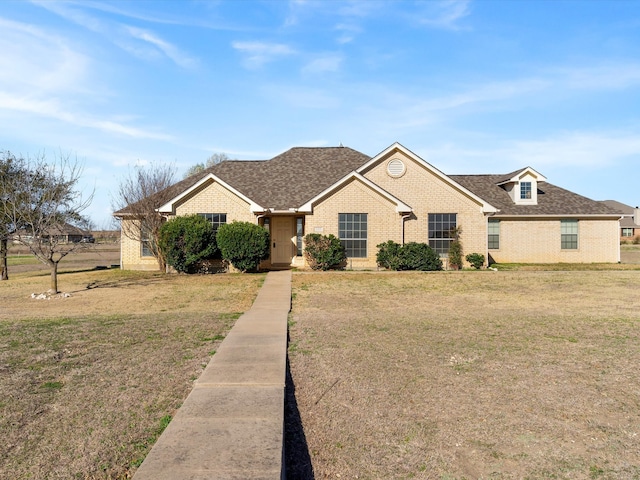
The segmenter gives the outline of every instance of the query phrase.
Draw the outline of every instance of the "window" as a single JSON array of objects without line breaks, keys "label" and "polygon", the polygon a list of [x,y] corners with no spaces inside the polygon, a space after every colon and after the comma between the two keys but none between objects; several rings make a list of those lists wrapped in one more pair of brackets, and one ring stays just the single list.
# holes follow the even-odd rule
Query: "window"
[{"label": "window", "polygon": [[442,214],[429,214],[428,221],[428,226],[429,246],[442,256],[448,254],[450,244],[454,238],[454,232],[457,227],[457,214],[453,213],[446,213]]},{"label": "window", "polygon": [[488,219],[488,249],[500,249],[500,221],[495,219]]},{"label": "window", "polygon": [[633,237],[634,235],[634,228],[622,228],[622,236],[625,237]]},{"label": "window", "polygon": [[347,257],[354,258],[367,258],[367,213],[339,213],[339,238],[345,250]]},{"label": "window", "polygon": [[561,220],[561,249],[578,249],[578,220]]},{"label": "window", "polygon": [[297,256],[302,256],[303,252],[303,234],[304,236],[303,218],[299,216],[296,220],[296,238],[297,252]]},{"label": "window", "polygon": [[153,250],[153,240],[151,235],[148,229],[141,225],[140,243],[141,241],[141,257],[154,257]]},{"label": "window", "polygon": [[531,199],[532,197],[532,183],[530,182],[520,182],[520,199]]},{"label": "window", "polygon": [[227,217],[226,213],[202,213],[198,214],[203,217],[209,221],[212,225],[215,233],[220,225],[228,223],[226,217]]}]

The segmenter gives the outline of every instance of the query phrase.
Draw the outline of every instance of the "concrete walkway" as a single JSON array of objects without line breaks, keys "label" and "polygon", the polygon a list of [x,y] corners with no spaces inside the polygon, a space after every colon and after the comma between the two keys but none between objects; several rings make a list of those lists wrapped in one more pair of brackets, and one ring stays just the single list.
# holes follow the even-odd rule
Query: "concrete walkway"
[{"label": "concrete walkway", "polygon": [[134,476],[134,480],[267,479],[279,480],[284,477],[283,452],[284,399],[285,387],[287,336],[287,320],[291,302],[291,271],[274,271],[269,273],[251,309],[239,318],[211,360],[186,400]]}]

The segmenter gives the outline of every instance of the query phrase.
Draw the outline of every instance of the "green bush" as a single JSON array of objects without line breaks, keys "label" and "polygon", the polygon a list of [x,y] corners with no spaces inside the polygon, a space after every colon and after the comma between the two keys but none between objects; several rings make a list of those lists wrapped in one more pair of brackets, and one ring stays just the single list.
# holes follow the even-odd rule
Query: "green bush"
[{"label": "green bush", "polygon": [[376,256],[377,266],[392,270],[400,270],[402,265],[401,254],[401,245],[391,240],[388,241],[377,245],[378,251]]},{"label": "green bush", "polygon": [[401,247],[401,270],[408,270],[431,271],[442,270],[442,262],[437,252],[425,243],[410,242]]},{"label": "green bush", "polygon": [[388,241],[378,245],[377,262],[379,266],[393,270],[410,270],[433,271],[442,269],[442,262],[439,256],[428,244],[412,242],[408,243],[403,246],[392,241]]},{"label": "green bush", "polygon": [[455,240],[450,243],[449,250],[448,249],[449,266],[454,269],[457,270],[461,269],[463,265],[463,257],[462,246],[461,241]]},{"label": "green bush", "polygon": [[223,259],[227,261],[237,269],[243,272],[252,271],[257,269],[261,261],[269,257],[270,240],[268,231],[255,223],[235,221],[231,223],[221,225],[218,229],[216,237],[217,243]]},{"label": "green bush", "polygon": [[198,215],[176,217],[163,224],[159,231],[158,245],[168,264],[180,273],[190,273],[194,272],[199,262],[213,258],[218,251],[213,228],[210,222]]},{"label": "green bush", "polygon": [[479,269],[483,267],[485,259],[484,255],[477,253],[472,253],[470,254],[469,254],[465,257],[468,263],[469,262],[475,269]]},{"label": "green bush", "polygon": [[327,270],[342,266],[346,259],[345,250],[338,238],[331,234],[327,236],[314,233],[305,235],[305,245],[304,254],[306,262],[313,270]]}]

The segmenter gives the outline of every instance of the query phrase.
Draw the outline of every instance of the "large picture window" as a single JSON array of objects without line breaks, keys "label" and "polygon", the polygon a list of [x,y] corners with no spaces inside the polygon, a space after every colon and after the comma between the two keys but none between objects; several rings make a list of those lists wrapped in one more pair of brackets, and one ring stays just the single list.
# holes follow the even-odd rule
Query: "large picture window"
[{"label": "large picture window", "polygon": [[578,220],[561,220],[561,249],[578,249]]},{"label": "large picture window", "polygon": [[203,217],[209,221],[212,225],[215,233],[221,224],[227,224],[227,213],[200,213],[199,215]]},{"label": "large picture window", "polygon": [[488,219],[488,249],[500,249],[500,221],[496,219]]},{"label": "large picture window", "polygon": [[339,213],[339,238],[345,250],[346,256],[352,258],[367,258],[367,213]]},{"label": "large picture window", "polygon": [[435,214],[429,214],[428,221],[429,222],[428,226],[429,246],[439,254],[444,255],[448,254],[449,248],[451,243],[454,239],[457,226],[457,214],[453,213],[437,213]]}]

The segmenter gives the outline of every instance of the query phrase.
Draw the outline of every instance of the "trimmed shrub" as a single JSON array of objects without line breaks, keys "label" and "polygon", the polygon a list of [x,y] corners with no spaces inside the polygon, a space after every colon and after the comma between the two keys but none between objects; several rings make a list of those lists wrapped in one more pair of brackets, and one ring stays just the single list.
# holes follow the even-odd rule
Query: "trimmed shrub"
[{"label": "trimmed shrub", "polygon": [[401,270],[408,270],[431,271],[442,270],[442,262],[437,252],[425,243],[410,242],[401,247]]},{"label": "trimmed shrub", "polygon": [[377,266],[392,270],[400,270],[402,265],[401,252],[401,245],[391,240],[377,245],[378,251],[376,256]]},{"label": "trimmed shrub", "polygon": [[217,231],[216,238],[223,259],[227,261],[237,269],[242,272],[253,271],[257,269],[261,261],[269,257],[270,240],[268,231],[255,223],[234,221],[232,223],[220,225]]},{"label": "trimmed shrub", "polygon": [[305,235],[305,245],[304,254],[306,262],[313,270],[327,270],[342,266],[346,259],[345,250],[338,238],[331,234],[327,236],[315,233]]},{"label": "trimmed shrub", "polygon": [[483,267],[485,259],[484,255],[477,253],[472,253],[470,254],[469,254],[465,257],[468,263],[469,262],[475,269],[479,269]]},{"label": "trimmed shrub", "polygon": [[433,271],[442,269],[442,262],[439,256],[428,244],[424,243],[410,242],[403,246],[392,241],[388,241],[378,245],[377,262],[379,266],[393,270],[410,270]]},{"label": "trimmed shrub", "polygon": [[210,222],[198,215],[176,217],[163,224],[159,230],[158,245],[165,258],[167,263],[177,271],[183,273],[193,273],[197,268],[200,262],[214,258],[218,250],[214,231]]}]

